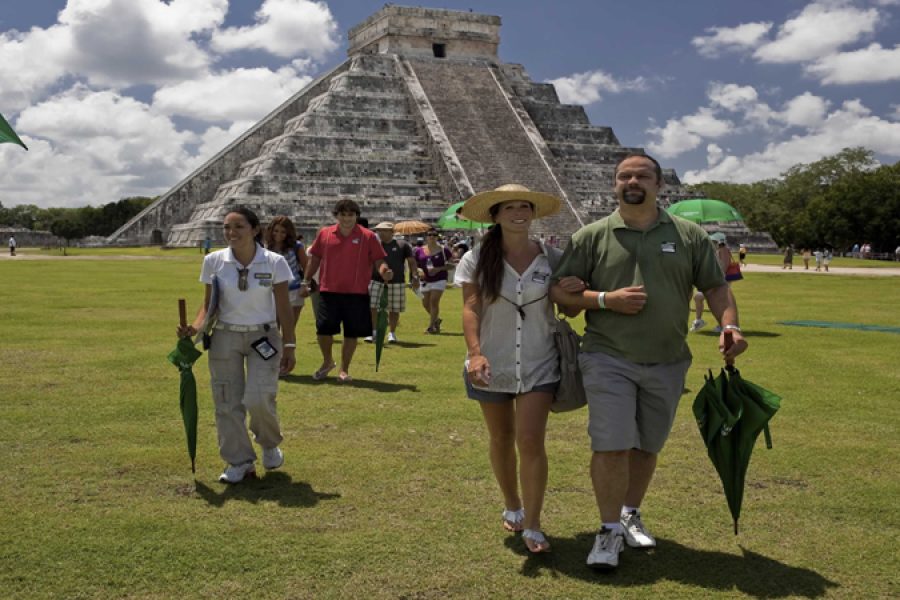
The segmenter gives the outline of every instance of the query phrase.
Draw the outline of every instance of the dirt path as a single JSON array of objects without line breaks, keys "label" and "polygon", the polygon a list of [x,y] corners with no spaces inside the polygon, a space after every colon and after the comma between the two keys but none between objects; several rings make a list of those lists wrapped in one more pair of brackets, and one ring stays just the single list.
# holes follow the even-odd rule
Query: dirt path
[{"label": "dirt path", "polygon": [[762,265],[749,263],[747,267],[742,267],[742,271],[747,272],[759,272],[774,273],[795,274],[813,276],[846,275],[883,276],[900,276],[900,267],[878,268],[839,267],[829,266],[829,272],[820,271],[816,272],[813,267],[808,270],[804,270],[801,263],[800,268],[795,264],[793,269],[786,270],[777,265]]}]

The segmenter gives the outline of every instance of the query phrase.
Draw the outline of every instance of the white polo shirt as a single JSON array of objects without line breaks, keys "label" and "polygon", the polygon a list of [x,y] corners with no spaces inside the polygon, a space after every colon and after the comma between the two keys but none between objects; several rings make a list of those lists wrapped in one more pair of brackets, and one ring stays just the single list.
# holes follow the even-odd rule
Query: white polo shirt
[{"label": "white polo shirt", "polygon": [[[549,295],[551,268],[547,253],[560,251],[541,245],[543,253],[538,255],[521,275],[504,260],[504,271],[500,292],[503,297],[490,304],[482,303],[479,334],[481,351],[490,363],[491,379],[487,392],[520,393],[533,390],[537,385],[551,383],[560,380],[558,354],[553,339],[554,315]],[[455,282],[460,283],[476,283],[475,270],[480,252],[479,247],[464,254],[456,269]],[[522,307],[525,317],[521,316],[515,305]]]},{"label": "white polo shirt", "polygon": [[276,321],[276,308],[273,291],[274,284],[290,281],[292,277],[291,269],[283,256],[265,249],[258,245],[252,264],[248,265],[247,286],[246,291],[241,291],[238,286],[239,278],[239,269],[243,267],[235,258],[231,249],[227,248],[205,255],[200,278],[201,283],[211,284],[213,275],[217,278],[219,290],[218,305],[218,321],[236,325],[260,325]]}]

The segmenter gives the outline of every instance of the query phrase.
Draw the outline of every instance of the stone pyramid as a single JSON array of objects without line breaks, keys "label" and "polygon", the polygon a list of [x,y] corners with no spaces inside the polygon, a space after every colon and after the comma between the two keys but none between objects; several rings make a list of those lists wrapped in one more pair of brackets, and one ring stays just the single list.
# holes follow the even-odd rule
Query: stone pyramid
[{"label": "stone pyramid", "polygon": [[[300,91],[108,238],[108,243],[197,246],[208,236],[220,243],[222,219],[231,207],[245,205],[256,211],[264,222],[279,214],[289,215],[308,240],[323,225],[332,223],[331,210],[338,198],[353,198],[370,222],[412,220],[433,222],[453,203],[508,182],[561,196],[563,209],[557,216],[535,222],[534,233],[566,239],[579,227],[616,209],[612,175],[615,163],[625,155],[643,150],[621,146],[611,128],[591,125],[582,107],[561,104],[552,84],[533,83],[521,65],[501,63],[498,56],[500,17],[476,13],[387,5],[349,32],[348,59]],[[673,170],[664,170],[665,184],[659,198],[664,205],[688,195]]]}]

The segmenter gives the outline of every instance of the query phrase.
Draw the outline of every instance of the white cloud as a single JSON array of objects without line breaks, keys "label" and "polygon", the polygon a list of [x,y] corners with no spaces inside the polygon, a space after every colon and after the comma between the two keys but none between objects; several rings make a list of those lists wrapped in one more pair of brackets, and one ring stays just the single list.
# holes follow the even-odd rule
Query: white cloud
[{"label": "white cloud", "polygon": [[727,51],[737,51],[754,48],[760,44],[773,25],[771,22],[753,22],[739,25],[735,27],[710,27],[705,30],[712,35],[694,37],[691,42],[700,55],[710,58],[714,58]]},{"label": "white cloud", "polygon": [[203,74],[211,63],[211,56],[192,39],[194,34],[211,30],[223,22],[228,0],[173,0],[170,4],[156,0],[70,0],[59,16],[59,22],[69,30],[72,40],[72,52],[66,59],[66,66],[70,72],[84,76],[95,85],[122,87],[145,83],[158,84],[186,79]]},{"label": "white cloud", "polygon": [[719,106],[727,110],[736,111],[754,105],[758,100],[758,92],[751,86],[741,86],[733,83],[723,84],[719,82],[711,83],[707,94],[709,98],[714,106]]},{"label": "white cloud", "polygon": [[300,76],[293,67],[283,67],[274,72],[266,68],[240,69],[206,76],[159,89],[154,95],[153,107],[167,114],[185,116],[209,122],[248,120],[257,120],[275,108],[282,102],[301,89],[313,79],[309,76]]},{"label": "white cloud", "polygon": [[215,32],[212,38],[212,47],[221,52],[229,52],[246,49],[261,49],[275,55],[288,58],[304,54],[316,59],[320,59],[327,54],[337,48],[337,24],[325,2],[306,0],[265,0],[255,15],[257,23],[251,26],[231,28]]},{"label": "white cloud", "polygon": [[804,127],[814,127],[820,124],[824,120],[829,104],[827,100],[821,97],[813,95],[809,92],[805,92],[804,94],[797,96],[786,103],[784,110],[775,116],[779,120],[789,125]]},{"label": "white cloud", "polygon": [[712,143],[707,145],[707,162],[708,166],[712,166],[721,161],[724,155],[724,151],[721,147],[714,143]]},{"label": "white cloud", "polygon": [[547,81],[555,86],[560,101],[565,104],[572,104],[587,105],[600,101],[603,93],[617,94],[626,91],[641,91],[646,90],[648,86],[646,80],[640,77],[630,80],[618,80],[613,76],[601,70],[596,70],[567,76]]},{"label": "white cloud", "polygon": [[803,62],[818,59],[829,54],[874,32],[879,20],[879,13],[877,9],[863,10],[843,3],[822,0],[809,4],[795,17],[786,21],[779,29],[775,40],[758,47],[753,56],[762,62],[775,63]]},{"label": "white cloud", "polygon": [[647,147],[653,154],[657,154],[665,158],[673,157],[698,147],[704,139],[715,139],[723,136],[732,131],[734,124],[730,121],[717,118],[712,109],[705,107],[700,109],[694,114],[675,119],[668,120],[664,127],[653,127],[646,131],[652,135],[658,136],[658,139],[648,143]]},{"label": "white cloud", "polygon": [[17,127],[25,134],[31,151],[22,158],[4,151],[0,181],[15,203],[32,203],[42,206],[68,206],[111,202],[125,196],[156,194],[177,179],[191,158],[184,148],[185,144],[196,139],[195,133],[177,131],[168,117],[155,112],[147,105],[112,91],[93,92],[81,84],[23,111],[17,121]]},{"label": "white cloud", "polygon": [[28,32],[21,33],[13,30],[0,34],[0,104],[8,114],[24,108],[30,104],[67,72],[63,61],[71,51],[71,36],[67,28],[54,26],[47,29],[35,28]]},{"label": "white cloud", "polygon": [[746,183],[779,176],[794,164],[813,162],[848,147],[864,146],[879,154],[900,158],[900,123],[888,121],[876,116],[858,100],[846,101],[842,106],[831,113],[818,125],[787,140],[768,144],[764,150],[741,157],[730,155],[708,169],[685,172],[683,180],[688,183],[698,183],[704,181],[727,181]]},{"label": "white cloud", "polygon": [[242,121],[233,123],[226,129],[216,126],[211,127],[204,132],[201,137],[201,144],[197,152],[197,159],[198,165],[206,161],[225,148],[253,126],[257,122],[254,120]]},{"label": "white cloud", "polygon": [[866,48],[853,51],[834,54],[822,58],[806,68],[807,72],[820,78],[823,84],[851,84],[869,82],[880,82],[896,80],[900,79],[900,44],[891,49],[886,49],[876,42]]}]

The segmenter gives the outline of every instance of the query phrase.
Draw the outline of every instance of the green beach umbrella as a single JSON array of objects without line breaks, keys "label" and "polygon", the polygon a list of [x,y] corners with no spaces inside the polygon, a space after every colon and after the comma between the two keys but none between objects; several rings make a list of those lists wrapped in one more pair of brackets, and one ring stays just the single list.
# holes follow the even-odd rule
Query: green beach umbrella
[{"label": "green beach umbrella", "polygon": [[725,495],[734,523],[734,533],[738,534],[738,525],[742,504],[746,476],[753,448],[760,433],[764,431],[767,448],[772,447],[768,426],[768,422],[780,407],[781,398],[773,393],[743,379],[734,365],[729,365],[716,377],[709,373],[693,404],[693,412],[709,456],[722,482]]},{"label": "green beach umbrella", "polygon": [[466,219],[459,215],[459,211],[465,202],[461,201],[454,204],[449,207],[436,222],[436,228],[450,230],[474,230],[483,229],[491,225],[490,223],[483,223]]},{"label": "green beach umbrella", "polygon": [[684,200],[673,204],[667,209],[667,213],[698,223],[740,221],[744,220],[738,211],[723,201],[712,199],[701,198]]},{"label": "green beach umbrella", "polygon": [[12,143],[20,145],[27,151],[28,149],[19,137],[1,114],[0,115],[0,143]]},{"label": "green beach umbrella", "polygon": [[374,340],[375,348],[375,371],[377,372],[379,367],[385,339],[386,333],[388,326],[388,312],[387,308],[388,302],[388,286],[386,282],[382,289],[382,291],[377,312],[375,338]]},{"label": "green beach umbrella", "polygon": [[[198,417],[197,392],[196,381],[192,371],[192,366],[203,353],[195,348],[191,337],[187,336],[179,339],[174,350],[168,354],[168,360],[179,369],[180,375],[179,400],[185,431],[188,451],[192,465],[192,472],[195,473],[195,466],[197,439]],[[182,325],[186,324],[184,300],[179,300],[179,307]]]}]

